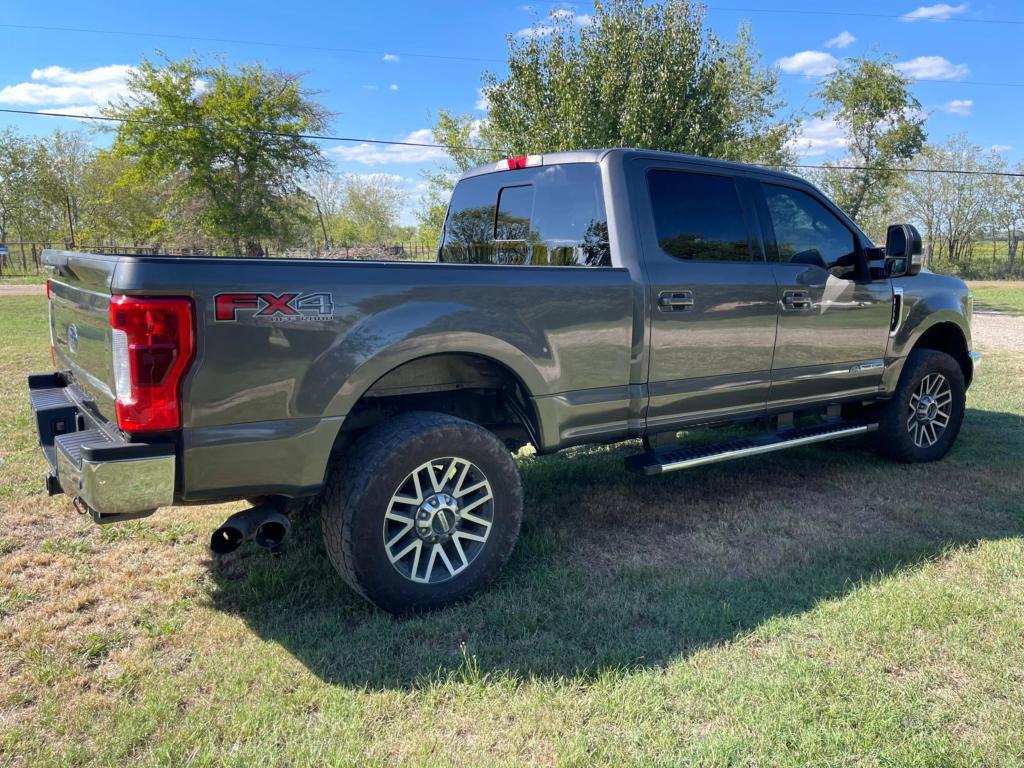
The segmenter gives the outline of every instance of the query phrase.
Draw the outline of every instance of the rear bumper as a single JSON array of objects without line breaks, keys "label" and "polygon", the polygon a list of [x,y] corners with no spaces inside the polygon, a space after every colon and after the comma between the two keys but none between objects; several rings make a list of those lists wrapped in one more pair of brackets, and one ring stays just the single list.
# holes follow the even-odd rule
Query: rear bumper
[{"label": "rear bumper", "polygon": [[168,442],[138,443],[128,442],[122,434],[94,414],[84,403],[80,395],[62,373],[30,374],[28,381],[31,406],[36,420],[39,442],[49,465],[45,486],[51,495],[62,492],[72,497],[80,508],[84,506],[97,522],[112,522],[149,515],[159,507],[172,504],[174,500],[176,465],[176,446]]}]

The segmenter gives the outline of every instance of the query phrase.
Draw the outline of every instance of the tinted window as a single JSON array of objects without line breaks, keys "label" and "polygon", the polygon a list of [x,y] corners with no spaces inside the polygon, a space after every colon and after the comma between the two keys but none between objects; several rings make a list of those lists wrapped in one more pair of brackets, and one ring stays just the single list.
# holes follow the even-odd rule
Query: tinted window
[{"label": "tinted window", "polygon": [[534,198],[534,189],[532,185],[513,187],[504,187],[499,191],[498,208],[495,223],[494,240],[528,240],[530,235],[530,228]]},{"label": "tinted window", "polygon": [[454,191],[445,227],[440,256],[442,262],[508,264],[612,266],[598,165],[586,163],[554,165],[472,177],[460,182]]},{"label": "tinted window", "polygon": [[853,233],[833,214],[812,196],[799,190],[770,184],[762,184],[771,221],[774,230],[776,247],[775,260],[785,263],[819,263],[841,274],[853,268],[855,246]]},{"label": "tinted window", "polygon": [[751,259],[746,226],[734,182],[730,177],[687,172],[655,170],[647,175],[658,243],[662,250],[676,258],[694,260],[746,261]]}]

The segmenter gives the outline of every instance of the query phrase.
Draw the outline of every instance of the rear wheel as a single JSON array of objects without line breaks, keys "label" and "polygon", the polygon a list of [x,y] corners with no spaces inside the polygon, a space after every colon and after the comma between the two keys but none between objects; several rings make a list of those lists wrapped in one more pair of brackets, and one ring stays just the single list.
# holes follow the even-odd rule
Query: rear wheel
[{"label": "rear wheel", "polygon": [[942,352],[931,350],[914,350],[910,355],[905,365],[894,397],[883,405],[879,417],[878,446],[881,453],[897,460],[913,463],[935,461],[945,456],[957,438],[965,411],[965,387],[962,370],[954,358]]},{"label": "rear wheel", "polygon": [[337,570],[356,591],[380,607],[395,613],[442,607],[470,595],[490,583],[507,560],[517,539],[522,513],[522,489],[517,467],[508,451],[494,435],[476,424],[444,414],[409,412],[372,429],[344,454],[332,471],[321,498],[321,514],[327,552]]}]

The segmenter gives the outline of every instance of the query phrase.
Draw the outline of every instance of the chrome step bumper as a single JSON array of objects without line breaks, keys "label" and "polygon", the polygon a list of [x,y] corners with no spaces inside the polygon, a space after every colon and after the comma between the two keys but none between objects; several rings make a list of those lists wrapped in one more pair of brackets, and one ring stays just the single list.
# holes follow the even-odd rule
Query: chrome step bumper
[{"label": "chrome step bumper", "polygon": [[790,430],[747,438],[741,438],[711,445],[677,448],[668,448],[627,457],[625,461],[629,470],[646,475],[654,475],[801,446],[873,432],[879,428],[877,424],[852,424],[844,422]]},{"label": "chrome step bumper", "polygon": [[170,506],[174,502],[176,458],[176,445],[171,442],[132,443],[81,405],[63,374],[56,373],[30,375],[28,381],[31,406],[35,417],[40,446],[49,465],[45,488],[52,495],[62,492],[72,497],[78,507],[87,510],[96,522],[104,523],[146,516],[162,506]]}]

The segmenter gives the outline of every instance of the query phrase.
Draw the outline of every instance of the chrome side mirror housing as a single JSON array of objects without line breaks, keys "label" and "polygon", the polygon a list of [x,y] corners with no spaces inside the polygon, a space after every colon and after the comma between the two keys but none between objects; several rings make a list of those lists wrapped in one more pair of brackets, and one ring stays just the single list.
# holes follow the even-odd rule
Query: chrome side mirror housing
[{"label": "chrome side mirror housing", "polygon": [[922,239],[918,229],[909,223],[889,225],[887,232],[885,252],[888,277],[912,276],[919,273],[923,265],[923,256]]}]

